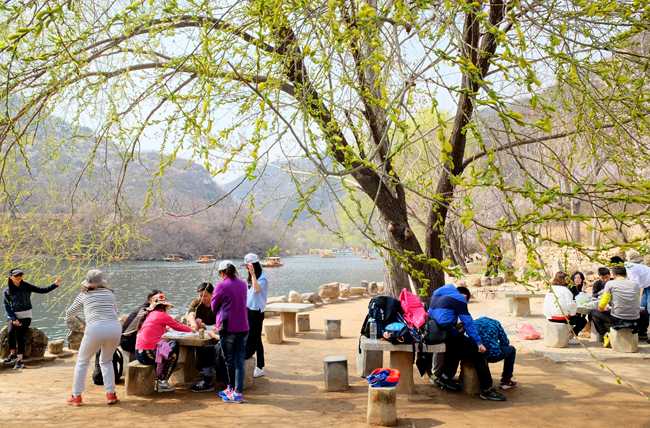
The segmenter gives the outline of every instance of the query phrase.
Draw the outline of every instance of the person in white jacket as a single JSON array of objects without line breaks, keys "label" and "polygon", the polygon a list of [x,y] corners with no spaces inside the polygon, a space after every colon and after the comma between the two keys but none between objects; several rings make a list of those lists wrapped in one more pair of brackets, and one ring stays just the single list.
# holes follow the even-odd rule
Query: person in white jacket
[{"label": "person in white jacket", "polygon": [[568,288],[568,275],[564,272],[556,272],[551,284],[551,290],[546,294],[544,304],[544,315],[549,322],[564,323],[568,323],[573,327],[573,331],[576,336],[585,326],[587,322],[585,318],[576,315],[577,309],[577,305],[571,292]]}]

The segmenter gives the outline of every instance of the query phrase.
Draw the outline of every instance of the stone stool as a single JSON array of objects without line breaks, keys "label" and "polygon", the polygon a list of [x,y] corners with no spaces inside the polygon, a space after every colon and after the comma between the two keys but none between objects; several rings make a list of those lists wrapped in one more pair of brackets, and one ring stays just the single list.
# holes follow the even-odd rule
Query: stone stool
[{"label": "stone stool", "polygon": [[388,387],[374,388],[369,385],[368,392],[367,423],[372,425],[389,426],[393,426],[397,425],[396,399],[397,395],[396,387]]},{"label": "stone stool", "polygon": [[362,349],[357,355],[357,372],[358,376],[364,378],[368,376],[374,369],[379,368],[383,366],[383,351],[374,351]]},{"label": "stone stool", "polygon": [[563,348],[567,346],[572,334],[570,325],[563,323],[559,323],[546,321],[544,329],[544,343],[546,347],[557,348]]},{"label": "stone stool", "polygon": [[341,320],[329,319],[325,319],[325,335],[327,339],[341,338]]},{"label": "stone stool", "polygon": [[507,303],[508,311],[511,315],[518,317],[525,317],[530,315],[530,306],[529,297],[525,296],[516,296],[514,297],[508,297]]},{"label": "stone stool", "polygon": [[136,360],[131,362],[127,365],[125,381],[125,391],[127,396],[141,396],[152,395],[155,391],[155,366],[142,364]]},{"label": "stone stool", "polygon": [[248,389],[254,385],[254,370],[256,366],[256,360],[255,356],[245,360],[244,369],[245,372],[243,389],[245,390]]},{"label": "stone stool", "polygon": [[347,359],[345,356],[329,356],[323,359],[324,369],[324,383],[326,391],[343,391],[349,389]]},{"label": "stone stool", "polygon": [[628,353],[634,353],[638,352],[638,334],[632,333],[632,329],[627,328],[617,330],[612,328],[609,332],[609,336],[612,349],[617,352]]},{"label": "stone stool", "polygon": [[480,383],[477,372],[474,366],[471,362],[463,361],[461,363],[460,380],[463,388],[463,392],[468,395],[476,395],[480,393]]},{"label": "stone stool", "polygon": [[267,342],[271,344],[281,344],[283,341],[283,327],[281,323],[264,323],[264,330]]},{"label": "stone stool", "polygon": [[306,332],[310,331],[310,315],[307,313],[300,313],[298,314],[297,315],[297,323],[298,331],[301,332]]}]

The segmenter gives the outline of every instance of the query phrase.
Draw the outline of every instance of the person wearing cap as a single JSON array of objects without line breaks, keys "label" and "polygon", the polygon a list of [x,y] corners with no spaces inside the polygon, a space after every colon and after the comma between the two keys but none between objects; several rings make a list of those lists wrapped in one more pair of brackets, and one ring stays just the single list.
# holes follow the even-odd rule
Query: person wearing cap
[{"label": "person wearing cap", "polygon": [[213,310],[216,314],[216,321],[227,371],[227,386],[225,390],[219,392],[218,396],[226,403],[243,403],[244,366],[246,347],[246,342],[249,329],[246,304],[247,296],[247,288],[246,283],[237,277],[237,269],[230,260],[220,262],[218,269],[221,280],[215,288],[211,304]]},{"label": "person wearing cap", "polygon": [[[186,316],[187,323],[194,329],[199,329],[206,325],[211,326],[215,324],[216,320],[216,316],[212,310],[211,301],[214,288],[212,284],[208,282],[202,282],[197,289],[198,296],[190,304]],[[215,345],[208,345],[196,349],[197,359],[197,368],[201,374],[202,379],[190,387],[191,392],[209,392],[214,390],[214,384],[216,357]]]},{"label": "person wearing cap", "polygon": [[168,381],[175,368],[179,351],[176,341],[164,341],[162,337],[168,328],[182,332],[193,332],[193,329],[177,321],[166,312],[173,306],[162,292],[152,298],[152,302],[147,309],[148,313],[137,335],[136,342],[136,359],[141,363],[147,365],[157,365],[156,392],[170,392],[175,391]]},{"label": "person wearing cap", "polygon": [[262,331],[264,318],[264,314],[268,293],[268,281],[262,269],[259,258],[256,254],[250,253],[243,258],[248,272],[247,311],[249,326],[249,332],[246,347],[246,360],[256,354],[256,366],[254,370],[253,377],[260,377],[265,375],[264,370],[264,351],[262,339]]},{"label": "person wearing cap", "polygon": [[72,394],[67,400],[68,404],[76,406],[82,405],[82,394],[85,388],[86,376],[90,359],[100,350],[100,363],[107,404],[111,405],[119,402],[115,390],[115,377],[113,363],[113,355],[119,344],[122,331],[121,325],[118,320],[118,314],[116,302],[113,292],[108,286],[101,271],[93,269],[88,272],[85,279],[82,283],[81,291],[67,310],[65,315],[66,323],[83,311],[86,326],[79,350],[75,367]]},{"label": "person wearing cap", "polygon": [[48,293],[59,287],[61,283],[61,278],[57,277],[54,282],[48,287],[37,287],[23,280],[24,272],[20,269],[11,269],[8,276],[7,285],[3,293],[3,298],[6,314],[9,321],[8,330],[8,341],[10,352],[9,356],[2,361],[6,364],[14,364],[14,369],[21,369],[24,367],[23,358],[25,347],[26,336],[32,319],[32,314],[31,293],[44,294]]}]

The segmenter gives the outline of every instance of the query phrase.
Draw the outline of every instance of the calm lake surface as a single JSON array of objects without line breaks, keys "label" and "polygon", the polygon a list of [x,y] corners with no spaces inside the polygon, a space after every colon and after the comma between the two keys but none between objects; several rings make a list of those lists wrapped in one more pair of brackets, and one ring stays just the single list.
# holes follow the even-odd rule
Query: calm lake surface
[{"label": "calm lake surface", "polygon": [[[124,262],[104,268],[108,281],[115,292],[120,314],[128,313],[144,301],[150,289],[156,288],[165,291],[169,300],[176,306],[169,312],[173,315],[184,313],[189,303],[196,295],[196,287],[203,281],[217,282],[214,264],[199,264],[193,261],[175,263],[165,262]],[[320,284],[336,281],[358,286],[361,280],[376,281],[383,281],[383,263],[382,259],[366,260],[353,256],[340,256],[336,258],[322,258],[315,256],[283,257],[284,267],[264,269],[269,281],[269,296],[287,295],[292,289],[301,292],[316,291]],[[65,310],[75,297],[79,288],[71,284],[64,284],[62,288],[45,295],[32,294],[32,302],[34,309],[34,319],[32,325],[45,331],[50,339],[63,338],[67,333],[64,321]],[[245,268],[239,268],[240,276],[245,278]],[[244,260],[233,260],[238,266]],[[35,284],[43,287],[47,284]],[[27,274],[26,281],[30,280]]]}]

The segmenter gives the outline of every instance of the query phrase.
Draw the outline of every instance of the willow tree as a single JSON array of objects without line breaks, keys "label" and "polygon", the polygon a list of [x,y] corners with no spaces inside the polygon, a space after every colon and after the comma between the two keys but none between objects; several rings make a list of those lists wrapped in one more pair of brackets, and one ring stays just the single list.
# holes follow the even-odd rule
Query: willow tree
[{"label": "willow tree", "polygon": [[[161,140],[161,175],[170,157],[188,150],[216,176],[236,163],[246,162],[248,176],[253,179],[259,159],[270,151],[308,159],[321,176],[340,178],[344,185],[372,200],[382,234],[373,234],[367,226],[369,218],[357,218],[354,210],[345,210],[376,244],[387,250],[397,279],[407,271],[419,287],[429,291],[442,284],[450,264],[444,255],[444,229],[452,209],[462,220],[473,223],[471,201],[454,199],[457,191],[492,186],[527,197],[538,208],[554,197],[542,185],[529,180],[507,189],[494,156],[580,135],[588,147],[631,147],[648,133],[647,54],[631,47],[638,34],[648,29],[648,2],[503,0],[442,1],[288,1],[284,0],[220,1],[136,0],[132,2],[53,1],[3,4],[0,44],[4,109],[0,137],[3,155],[33,143],[29,133],[45,115],[57,114],[94,128],[96,148],[109,143],[119,146],[125,157],[117,172],[123,175],[137,154],[142,138]],[[409,172],[400,164],[404,150],[423,143],[431,173],[405,179]],[[523,231],[546,214],[537,208],[531,217],[493,227]],[[557,84],[576,97],[564,97],[560,107],[543,95],[545,88]],[[414,234],[409,200],[425,213],[423,233]],[[414,118],[423,109],[437,119],[435,128],[423,129]],[[584,112],[556,128],[557,111],[579,111]],[[512,105],[524,98],[533,114],[525,117]],[[297,189],[307,210],[312,189]],[[618,198],[632,187],[618,184],[610,190]],[[571,189],[558,192],[571,196],[584,191]],[[394,291],[407,284],[395,280]],[[491,117],[487,127],[480,118]],[[639,188],[631,189],[641,199]]]}]

